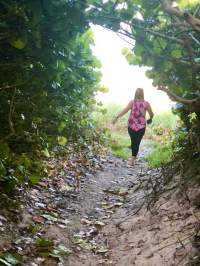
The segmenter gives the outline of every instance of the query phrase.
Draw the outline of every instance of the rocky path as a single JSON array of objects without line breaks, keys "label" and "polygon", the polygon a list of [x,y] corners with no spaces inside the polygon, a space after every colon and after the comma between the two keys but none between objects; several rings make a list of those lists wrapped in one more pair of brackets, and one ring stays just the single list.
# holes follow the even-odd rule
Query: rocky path
[{"label": "rocky path", "polygon": [[[186,265],[192,248],[190,239],[200,218],[199,213],[194,211],[182,197],[170,189],[163,194],[153,207],[148,204],[152,199],[145,190],[151,177],[161,177],[159,170],[150,170],[143,161],[139,161],[134,167],[129,167],[125,161],[111,156],[107,156],[94,161],[95,168],[89,167],[78,169],[77,164],[65,161],[63,169],[60,173],[42,181],[24,195],[21,195],[21,204],[18,210],[12,207],[9,213],[2,209],[0,220],[0,227],[1,231],[0,248],[3,255],[0,260],[1,265],[50,266],[54,265],[85,266],[107,265],[114,266],[124,266],[135,265],[139,266]],[[81,183],[80,192],[74,192],[74,180]],[[84,178],[80,176],[84,171]],[[16,217],[14,222],[12,216]]]}]

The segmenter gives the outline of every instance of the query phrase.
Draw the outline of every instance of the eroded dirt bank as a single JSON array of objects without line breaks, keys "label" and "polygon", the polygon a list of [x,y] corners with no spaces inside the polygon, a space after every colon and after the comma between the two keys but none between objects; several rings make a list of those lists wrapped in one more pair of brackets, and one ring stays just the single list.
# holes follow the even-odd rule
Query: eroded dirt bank
[{"label": "eroded dirt bank", "polygon": [[[1,234],[0,247],[2,251],[15,251],[23,257],[23,261],[17,265],[35,266],[40,265],[60,265],[78,266],[85,265],[92,266],[101,265],[124,266],[135,265],[140,266],[187,265],[192,248],[191,239],[199,222],[200,217],[199,212],[192,209],[188,201],[173,188],[174,184],[169,186],[154,205],[155,193],[149,194],[153,187],[152,180],[158,182],[162,177],[160,171],[149,169],[145,163],[140,161],[132,168],[128,167],[126,162],[111,155],[98,160],[95,172],[88,171],[82,181],[80,192],[74,192],[73,188],[75,171],[69,170],[73,168],[66,162],[64,169],[60,174],[43,181],[29,191],[24,197],[20,211],[23,211],[23,215],[19,217],[18,223],[11,222],[6,212],[2,211],[0,218],[1,224]],[[53,247],[42,247],[38,243],[38,239],[54,240]],[[59,247],[64,252],[60,252]]]}]

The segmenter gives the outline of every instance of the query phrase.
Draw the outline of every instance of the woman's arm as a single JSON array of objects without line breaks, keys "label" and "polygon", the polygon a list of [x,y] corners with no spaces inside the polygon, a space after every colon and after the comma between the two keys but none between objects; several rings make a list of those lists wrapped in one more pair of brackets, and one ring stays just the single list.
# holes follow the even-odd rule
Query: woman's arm
[{"label": "woman's arm", "polygon": [[148,113],[150,118],[147,120],[147,124],[148,124],[152,123],[152,119],[154,115],[154,114],[151,107],[149,103],[148,102],[147,111]]},{"label": "woman's arm", "polygon": [[132,101],[130,101],[128,105],[120,112],[116,115],[112,121],[112,124],[114,124],[118,121],[116,120],[121,117],[129,111],[132,107]]}]

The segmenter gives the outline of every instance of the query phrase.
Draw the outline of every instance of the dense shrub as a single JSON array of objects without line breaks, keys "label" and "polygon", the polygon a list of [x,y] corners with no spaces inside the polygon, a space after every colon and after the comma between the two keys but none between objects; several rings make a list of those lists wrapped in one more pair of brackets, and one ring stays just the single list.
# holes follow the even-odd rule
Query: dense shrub
[{"label": "dense shrub", "polygon": [[31,0],[2,0],[0,5],[0,107],[0,181],[10,190],[19,182],[27,181],[35,183],[43,173],[44,168],[42,163],[43,159],[51,155],[51,148],[56,145],[64,145],[69,141],[85,138],[89,127],[91,127],[90,114],[95,102],[94,97],[99,87],[100,74],[98,70],[100,63],[93,55],[90,47],[93,41],[84,13],[86,8],[85,1],[57,1],[51,0],[47,1]]}]

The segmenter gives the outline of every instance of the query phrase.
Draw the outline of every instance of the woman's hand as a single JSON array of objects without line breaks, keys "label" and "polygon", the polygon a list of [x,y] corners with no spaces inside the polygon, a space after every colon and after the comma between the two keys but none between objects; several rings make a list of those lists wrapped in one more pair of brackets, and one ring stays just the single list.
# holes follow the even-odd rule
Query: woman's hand
[{"label": "woman's hand", "polygon": [[151,124],[152,122],[152,118],[150,118],[147,120],[147,124]]},{"label": "woman's hand", "polygon": [[117,121],[118,119],[119,118],[123,116],[125,114],[130,110],[131,110],[133,101],[130,101],[128,105],[120,112],[116,115],[112,121],[113,126]]}]

